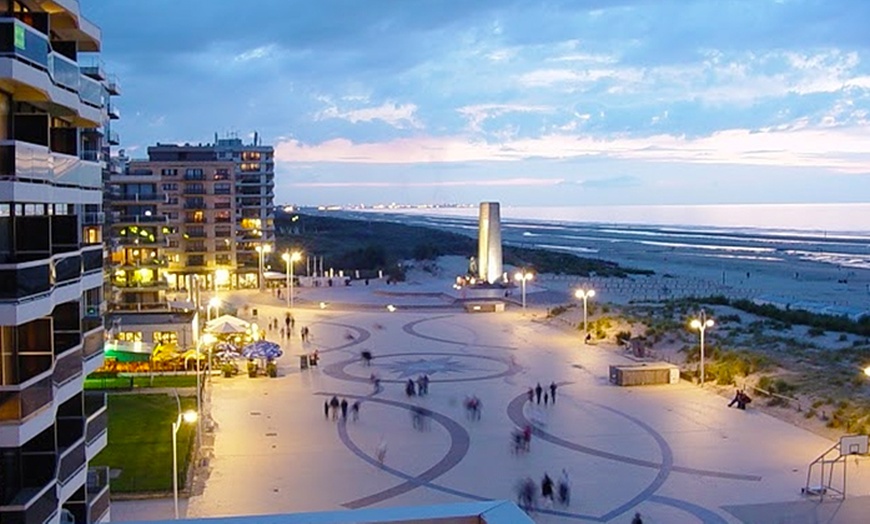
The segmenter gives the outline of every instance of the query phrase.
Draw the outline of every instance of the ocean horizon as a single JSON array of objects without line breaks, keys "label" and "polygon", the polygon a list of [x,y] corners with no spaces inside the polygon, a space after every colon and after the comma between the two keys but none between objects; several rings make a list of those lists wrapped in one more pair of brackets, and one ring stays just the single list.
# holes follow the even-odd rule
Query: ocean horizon
[{"label": "ocean horizon", "polygon": [[[527,221],[570,224],[613,225],[651,227],[671,227],[689,230],[708,228],[725,231],[765,233],[773,234],[792,233],[797,235],[853,237],[870,239],[870,203],[769,204],[646,205],[584,206],[514,206],[502,203],[501,216],[503,221]],[[463,218],[476,218],[478,211],[476,206],[463,207],[429,207],[371,210],[376,212]]]},{"label": "ocean horizon", "polygon": [[[745,205],[537,207],[501,206],[502,237],[505,242],[521,246],[568,252],[583,256],[594,256],[615,246],[633,244],[645,250],[678,252],[698,260],[777,262],[799,260],[860,270],[870,270],[870,225],[865,217],[870,217],[870,203],[858,204],[749,204]],[[460,207],[377,209],[348,213],[359,218],[374,212],[388,219],[476,236],[478,208]]]}]

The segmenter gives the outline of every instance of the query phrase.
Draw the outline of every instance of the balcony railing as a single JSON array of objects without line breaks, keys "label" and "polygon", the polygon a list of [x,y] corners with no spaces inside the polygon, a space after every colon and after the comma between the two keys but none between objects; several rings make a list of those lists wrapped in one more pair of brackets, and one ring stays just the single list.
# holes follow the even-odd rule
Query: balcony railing
[{"label": "balcony railing", "polygon": [[87,359],[93,355],[102,353],[104,348],[104,329],[100,329],[84,335],[82,355],[84,359]]},{"label": "balcony railing", "polygon": [[0,386],[0,421],[21,421],[26,419],[31,415],[50,405],[53,399],[53,391],[52,378],[49,376],[35,383],[23,388],[16,386]]},{"label": "balcony railing", "polygon": [[84,469],[87,465],[85,446],[85,442],[83,438],[73,446],[63,451],[60,457],[58,468],[58,482],[62,485],[67,483],[71,478]]},{"label": "balcony railing", "polygon": [[57,512],[59,503],[57,495],[56,483],[52,481],[47,484],[38,488],[24,488],[13,498],[7,506],[0,506],[0,522],[21,523],[27,524],[34,523],[46,523]]},{"label": "balcony railing", "polygon": [[109,509],[109,467],[98,467],[90,468],[88,472],[86,487],[89,522],[99,522]]}]

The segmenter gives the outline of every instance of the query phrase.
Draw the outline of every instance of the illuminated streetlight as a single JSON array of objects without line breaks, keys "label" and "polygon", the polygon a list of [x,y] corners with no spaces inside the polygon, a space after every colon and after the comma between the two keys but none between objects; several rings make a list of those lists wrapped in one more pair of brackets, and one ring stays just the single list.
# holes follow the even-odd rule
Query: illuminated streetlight
[{"label": "illuminated streetlight", "polygon": [[293,275],[294,267],[294,263],[301,260],[302,254],[299,252],[294,252],[291,254],[289,250],[282,254],[282,258],[285,262],[287,267],[287,307],[292,310],[293,308],[293,295],[294,279]]},{"label": "illuminated streetlight", "polygon": [[265,290],[264,279],[264,255],[271,252],[271,244],[263,244],[255,247],[255,249],[259,255],[259,289],[261,293]]},{"label": "illuminated streetlight", "polygon": [[704,360],[705,352],[704,354],[705,346],[704,348],[705,338],[705,330],[713,326],[715,322],[711,319],[708,319],[704,310],[701,311],[698,319],[692,319],[690,324],[691,328],[699,330],[700,336],[700,383],[702,386],[705,380]]},{"label": "illuminated streetlight", "polygon": [[870,366],[866,367],[865,367],[863,371],[865,375],[870,376]]},{"label": "illuminated streetlight", "polygon": [[221,300],[216,297],[212,297],[209,301],[207,305],[207,320],[210,321],[211,319],[211,312],[213,308],[215,311],[215,317],[217,317],[219,312],[219,308],[221,304]]},{"label": "illuminated streetlight", "polygon": [[177,454],[177,434],[181,426],[182,422],[193,423],[197,421],[198,415],[196,411],[190,410],[182,413],[181,408],[180,401],[177,390],[173,389],[177,403],[177,408],[178,412],[177,419],[172,424],[172,439],[173,461],[173,485],[174,505],[175,519],[179,519],[178,496],[178,477]]},{"label": "illuminated streetlight", "polygon": [[524,312],[526,308],[526,282],[532,280],[534,277],[533,273],[523,270],[516,273],[514,279],[521,282],[522,306]]},{"label": "illuminated streetlight", "polygon": [[575,291],[575,297],[583,300],[583,316],[584,336],[586,341],[589,336],[587,318],[587,303],[588,299],[595,296],[595,291],[592,289],[582,289],[582,288]]}]

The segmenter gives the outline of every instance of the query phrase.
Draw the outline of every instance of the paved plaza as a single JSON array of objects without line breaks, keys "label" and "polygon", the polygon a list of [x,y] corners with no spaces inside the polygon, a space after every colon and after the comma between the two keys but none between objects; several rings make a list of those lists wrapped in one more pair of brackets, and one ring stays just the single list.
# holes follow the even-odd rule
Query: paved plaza
[{"label": "paved plaza", "polygon": [[[536,522],[630,522],[635,512],[641,512],[645,523],[816,522],[809,515],[835,514],[823,522],[852,522],[855,514],[805,502],[800,496],[810,461],[831,446],[833,442],[754,410],[729,409],[725,398],[690,384],[629,388],[615,387],[608,382],[608,365],[627,362],[614,347],[582,345],[580,333],[546,321],[542,309],[523,311],[512,304],[505,313],[469,314],[443,297],[422,292],[401,296],[402,286],[303,289],[297,302],[295,336],[285,343],[278,378],[212,378],[209,403],[214,428],[193,496],[181,507],[189,518],[419,505],[516,498],[516,484],[526,476],[538,482],[546,472],[556,481],[565,468],[572,482],[570,506],[541,504],[533,516]],[[113,506],[113,520],[170,518],[171,505],[163,501],[120,502]],[[257,312],[261,324],[284,316],[283,302],[274,297],[247,292],[226,298]],[[855,495],[870,493],[870,464],[849,460],[849,492]],[[361,402],[359,419],[324,416],[324,402],[333,397]],[[529,453],[513,453],[510,432],[535,422]],[[528,388],[558,383],[556,403],[528,403]],[[430,376],[429,395],[408,397],[403,384],[425,373]],[[482,401],[480,420],[467,416],[463,399],[473,394]],[[300,370],[298,354],[318,349],[319,366]],[[302,325],[311,328],[311,341],[303,346],[298,336]],[[372,366],[366,366],[359,355],[364,349],[373,352]],[[423,408],[424,424],[414,424],[414,407]],[[372,372],[380,377],[382,388],[375,392],[370,380]],[[382,465],[376,456],[382,442],[387,446]],[[386,311],[386,303],[397,305],[393,313]],[[277,341],[277,330],[266,335]]]}]

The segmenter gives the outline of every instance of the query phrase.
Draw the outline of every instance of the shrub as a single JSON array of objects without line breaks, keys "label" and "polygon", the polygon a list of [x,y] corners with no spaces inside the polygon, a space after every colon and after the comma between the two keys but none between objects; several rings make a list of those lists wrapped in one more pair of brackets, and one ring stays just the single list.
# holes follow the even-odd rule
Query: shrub
[{"label": "shrub", "polygon": [[631,337],[631,332],[629,331],[621,331],[616,334],[615,338],[617,343],[619,344],[623,344],[627,342]]},{"label": "shrub", "polygon": [[813,337],[817,337],[822,336],[825,334],[825,330],[821,327],[813,326],[808,329],[807,334],[808,336]]}]

